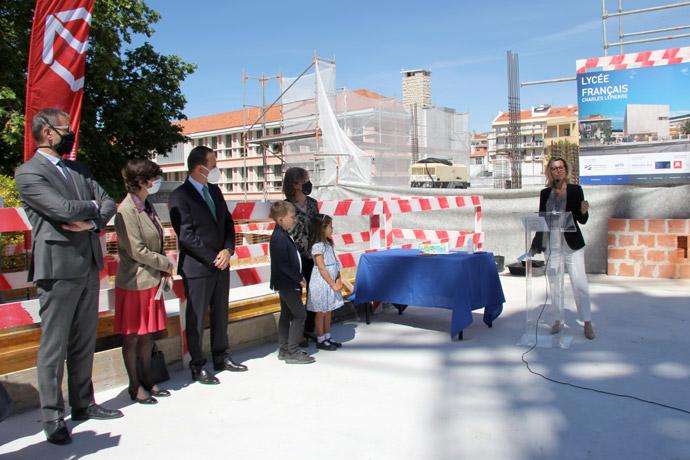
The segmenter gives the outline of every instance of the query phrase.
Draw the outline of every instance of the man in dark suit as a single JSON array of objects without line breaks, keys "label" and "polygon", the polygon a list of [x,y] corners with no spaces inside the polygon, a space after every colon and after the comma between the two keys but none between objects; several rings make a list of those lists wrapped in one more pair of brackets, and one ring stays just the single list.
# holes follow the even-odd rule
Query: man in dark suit
[{"label": "man in dark suit", "polygon": [[39,392],[44,428],[48,441],[57,444],[65,444],[72,441],[64,420],[64,402],[61,388],[65,358],[67,362],[69,397],[73,420],[102,419],[117,418],[123,415],[120,411],[107,409],[94,403],[92,371],[98,320],[99,272],[103,267],[103,257],[98,234],[115,212],[115,204],[84,166],[76,162],[63,160],[61,156],[70,152],[74,141],[67,114],[57,109],[43,109],[32,119],[32,133],[39,146],[33,158],[17,169],[15,177],[22,204],[32,225],[32,246],[29,280],[36,283],[40,305],[41,336],[37,362]]},{"label": "man in dark suit", "polygon": [[216,157],[213,150],[204,146],[197,146],[190,152],[187,162],[189,175],[186,181],[172,193],[169,200],[170,216],[177,238],[179,249],[178,271],[183,277],[187,299],[186,320],[186,337],[191,357],[190,367],[193,380],[206,384],[219,384],[219,380],[205,369],[206,362],[202,349],[204,317],[210,306],[210,336],[214,370],[246,371],[247,367],[232,360],[228,353],[228,332],[229,268],[231,256],[234,252],[234,224],[220,189],[215,183],[221,174],[216,166]]}]

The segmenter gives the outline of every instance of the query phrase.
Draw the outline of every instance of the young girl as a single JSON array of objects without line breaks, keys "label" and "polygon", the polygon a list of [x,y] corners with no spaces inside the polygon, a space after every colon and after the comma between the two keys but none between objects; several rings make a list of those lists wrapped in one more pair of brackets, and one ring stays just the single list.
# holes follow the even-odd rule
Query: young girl
[{"label": "young girl", "polygon": [[315,312],[315,317],[318,349],[334,351],[342,345],[332,339],[330,334],[331,312],[344,304],[341,293],[342,283],[340,276],[340,265],[334,251],[332,239],[333,230],[331,217],[323,214],[318,214],[312,219],[309,235],[309,246],[315,264],[310,279],[307,303],[307,310]]}]

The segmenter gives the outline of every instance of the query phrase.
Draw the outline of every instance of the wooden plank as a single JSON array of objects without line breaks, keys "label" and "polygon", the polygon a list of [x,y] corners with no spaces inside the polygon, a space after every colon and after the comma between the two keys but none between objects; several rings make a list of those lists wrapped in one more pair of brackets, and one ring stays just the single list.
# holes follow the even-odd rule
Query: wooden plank
[{"label": "wooden plank", "polygon": [[[0,375],[25,369],[35,367],[41,332],[39,324],[13,329],[0,333]],[[228,319],[230,323],[279,312],[280,308],[279,297],[275,294],[257,298],[231,302],[229,306]],[[99,316],[97,339],[105,339],[117,336],[113,332],[114,312],[106,312]],[[180,324],[178,315],[167,317],[166,325],[167,329],[161,332],[160,337],[164,338],[180,336]]]}]

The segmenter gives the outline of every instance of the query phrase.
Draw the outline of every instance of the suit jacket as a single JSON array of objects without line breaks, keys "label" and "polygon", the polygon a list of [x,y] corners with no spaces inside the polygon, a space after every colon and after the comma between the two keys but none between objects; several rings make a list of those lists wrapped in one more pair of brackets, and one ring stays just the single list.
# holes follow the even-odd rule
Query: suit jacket
[{"label": "suit jacket", "polygon": [[[581,208],[581,202],[584,201],[584,194],[581,186],[574,184],[567,184],[566,211],[572,213],[575,226],[577,232],[564,232],[564,238],[570,248],[576,250],[583,248],[585,243],[580,229],[578,223],[584,224],[588,221],[589,213],[582,215]],[[546,212],[546,204],[553,188],[548,187],[541,190],[540,195],[539,212]],[[532,243],[532,249],[544,250],[542,232],[537,232]]]},{"label": "suit jacket", "polygon": [[270,289],[277,290],[301,289],[300,283],[303,278],[300,268],[300,258],[296,244],[287,232],[283,228],[276,224],[275,228],[272,234],[269,246],[271,265],[271,270]]},{"label": "suit jacket", "polygon": [[[29,282],[44,279],[71,279],[87,276],[92,264],[96,264],[100,271],[103,267],[103,256],[98,234],[115,212],[115,202],[96,181],[85,166],[73,161],[65,161],[65,167],[69,172],[73,186],[68,183],[57,168],[47,159],[37,153],[30,160],[19,167],[15,173],[16,182],[22,204],[32,225],[32,248],[29,272]],[[71,232],[62,229],[61,225],[68,222],[90,220],[96,223],[96,231]]]},{"label": "suit jacket", "polygon": [[[118,238],[118,245],[119,263],[115,281],[117,287],[130,290],[143,290],[159,285],[163,272],[167,270],[169,261],[163,253],[163,243],[158,230],[145,211],[138,209],[132,198],[131,194],[128,194],[119,206],[115,219],[115,227]],[[156,217],[157,222],[162,227],[160,220]]]},{"label": "suit jacket", "polygon": [[188,278],[194,278],[210,276],[219,271],[214,265],[215,258],[222,249],[227,249],[233,254],[235,246],[235,239],[234,222],[225,202],[220,188],[214,184],[208,184],[210,196],[215,204],[217,220],[213,217],[209,206],[188,179],[183,184],[173,191],[169,199],[170,216],[171,222],[176,233],[179,249],[178,272]]}]

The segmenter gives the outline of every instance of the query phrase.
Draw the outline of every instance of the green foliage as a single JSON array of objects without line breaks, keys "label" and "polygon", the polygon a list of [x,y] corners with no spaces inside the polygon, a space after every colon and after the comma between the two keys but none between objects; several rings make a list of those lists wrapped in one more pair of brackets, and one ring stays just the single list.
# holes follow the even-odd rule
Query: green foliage
[{"label": "green foliage", "polygon": [[[133,42],[136,36],[150,37],[154,32],[152,27],[161,17],[140,0],[97,0],[94,7],[89,51],[88,52],[80,130],[80,144],[78,158],[87,164],[100,183],[117,199],[125,194],[119,171],[128,159],[150,157],[158,153],[165,154],[176,144],[184,140],[180,127],[170,122],[186,118],[182,111],[186,102],[179,85],[196,67],[175,56],[160,55],[147,41],[134,47]],[[24,108],[28,47],[34,2],[25,0],[1,0],[0,5],[0,31],[2,38],[0,45],[0,87],[5,86],[16,95],[14,113],[22,115]],[[0,152],[4,155],[0,171],[10,176],[23,159],[23,142],[16,142],[17,137],[9,133],[1,110],[0,119],[4,129],[0,137]],[[15,140],[15,144],[6,140],[7,135]],[[4,100],[0,95],[0,107],[4,107]]]},{"label": "green foliage", "polygon": [[9,176],[4,175],[0,175],[0,196],[4,202],[4,207],[19,207],[20,205],[19,195],[16,189],[16,186],[14,178]]},{"label": "green foliage", "polygon": [[681,133],[686,135],[690,134],[690,120],[686,120],[681,126]]},{"label": "green foliage", "polygon": [[[16,185],[13,177],[4,175],[0,175],[0,196],[4,202],[4,206],[9,208],[14,207],[19,207],[20,205],[19,195],[16,189]],[[23,233],[12,232],[0,234],[0,252],[5,244],[14,244],[23,242]],[[0,271],[6,271],[6,267],[3,259],[3,267],[0,267]]]},{"label": "green foliage", "polygon": [[13,90],[7,87],[0,87],[0,126],[3,128],[0,131],[0,138],[7,146],[13,146],[21,144],[23,140],[24,120],[24,114],[20,112],[21,104]]}]

